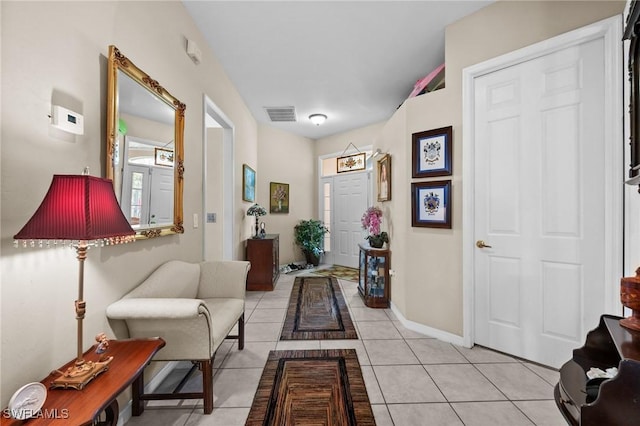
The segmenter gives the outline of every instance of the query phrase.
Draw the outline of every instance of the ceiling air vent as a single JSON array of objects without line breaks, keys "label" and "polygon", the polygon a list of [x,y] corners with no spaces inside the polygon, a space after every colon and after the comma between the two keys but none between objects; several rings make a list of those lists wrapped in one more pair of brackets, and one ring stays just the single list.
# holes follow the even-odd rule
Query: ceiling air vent
[{"label": "ceiling air vent", "polygon": [[291,106],[285,106],[283,107],[264,107],[272,123],[273,122],[296,122],[297,120],[296,118],[295,107]]}]

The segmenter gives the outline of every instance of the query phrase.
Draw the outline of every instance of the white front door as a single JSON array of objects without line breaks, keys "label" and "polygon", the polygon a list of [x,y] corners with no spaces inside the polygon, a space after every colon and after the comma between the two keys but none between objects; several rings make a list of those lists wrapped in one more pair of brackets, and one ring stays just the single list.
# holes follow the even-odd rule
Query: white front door
[{"label": "white front door", "polygon": [[358,244],[364,242],[361,222],[361,218],[368,206],[368,171],[359,173],[347,173],[333,177],[333,207],[334,216],[332,233],[334,264],[357,268],[359,249]]},{"label": "white front door", "polygon": [[475,343],[548,365],[558,367],[571,357],[571,350],[582,345],[586,332],[597,325],[599,316],[606,311],[605,234],[606,189],[605,145],[622,141],[610,141],[605,138],[604,43],[600,38],[499,70],[475,79],[475,131],[474,162],[475,238],[477,242],[474,264]]}]

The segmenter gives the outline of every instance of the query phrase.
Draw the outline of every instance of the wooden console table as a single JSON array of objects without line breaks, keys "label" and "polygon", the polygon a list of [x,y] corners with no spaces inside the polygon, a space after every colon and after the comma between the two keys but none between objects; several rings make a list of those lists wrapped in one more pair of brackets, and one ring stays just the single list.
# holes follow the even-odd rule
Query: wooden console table
[{"label": "wooden console table", "polygon": [[[67,389],[49,389],[50,382],[58,375],[54,372],[41,381],[47,388],[47,397],[45,403],[37,417],[25,420],[10,419],[6,408],[0,417],[0,425],[13,426],[72,425],[76,426],[94,425],[101,413],[105,413],[105,420],[98,424],[117,425],[119,409],[116,397],[130,385],[135,389],[140,389],[143,370],[157,352],[165,345],[165,341],[159,337],[155,339],[141,339],[111,340],[106,355],[115,357],[109,365],[109,369],[95,378],[83,390]],[[84,354],[84,359],[88,361],[97,360],[98,356],[95,352],[95,345]],[[59,369],[63,371],[75,363],[74,359]]]}]

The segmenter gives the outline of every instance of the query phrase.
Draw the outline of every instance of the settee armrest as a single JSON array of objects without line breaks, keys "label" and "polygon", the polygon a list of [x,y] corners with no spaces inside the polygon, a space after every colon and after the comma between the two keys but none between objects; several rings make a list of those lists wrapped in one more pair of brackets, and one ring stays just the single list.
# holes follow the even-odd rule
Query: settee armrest
[{"label": "settee armrest", "polygon": [[209,261],[200,263],[200,280],[197,298],[201,299],[218,298],[229,298],[244,299],[245,297],[247,275],[250,268],[250,263],[246,261]]},{"label": "settee armrest", "polygon": [[129,298],[122,299],[108,306],[106,310],[106,314],[109,319],[125,320],[134,319],[184,319],[195,318],[204,314],[207,318],[211,318],[209,312],[203,301],[198,299],[174,298]]}]

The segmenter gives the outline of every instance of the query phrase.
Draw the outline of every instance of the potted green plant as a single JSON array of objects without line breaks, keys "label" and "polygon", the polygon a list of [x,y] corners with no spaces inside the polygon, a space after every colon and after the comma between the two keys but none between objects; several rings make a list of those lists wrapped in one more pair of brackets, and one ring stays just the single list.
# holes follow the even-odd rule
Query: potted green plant
[{"label": "potted green plant", "polygon": [[301,220],[294,228],[294,235],[296,244],[300,246],[306,258],[307,262],[316,266],[319,264],[320,257],[324,252],[324,236],[329,230],[321,221],[313,219]]}]

